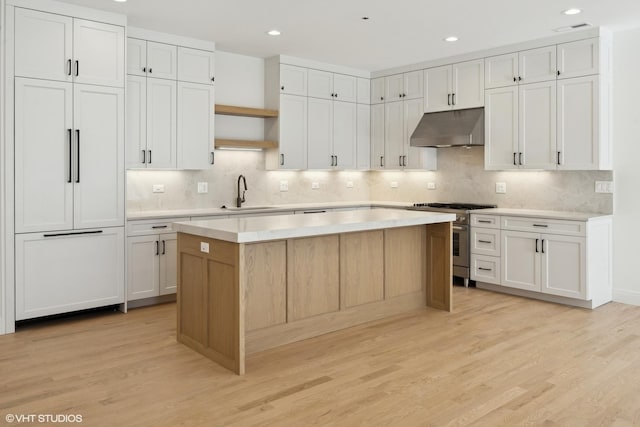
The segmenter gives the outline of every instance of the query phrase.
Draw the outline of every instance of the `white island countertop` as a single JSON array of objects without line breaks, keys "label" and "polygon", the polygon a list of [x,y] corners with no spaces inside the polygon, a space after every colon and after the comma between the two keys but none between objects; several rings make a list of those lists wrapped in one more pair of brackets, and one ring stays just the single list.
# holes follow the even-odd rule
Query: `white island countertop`
[{"label": "white island countertop", "polygon": [[352,232],[412,226],[455,221],[455,214],[391,209],[372,209],[349,211],[318,213],[307,215],[283,215],[240,218],[233,218],[206,220],[200,220],[174,223],[174,231],[200,236],[236,243],[249,243]]}]

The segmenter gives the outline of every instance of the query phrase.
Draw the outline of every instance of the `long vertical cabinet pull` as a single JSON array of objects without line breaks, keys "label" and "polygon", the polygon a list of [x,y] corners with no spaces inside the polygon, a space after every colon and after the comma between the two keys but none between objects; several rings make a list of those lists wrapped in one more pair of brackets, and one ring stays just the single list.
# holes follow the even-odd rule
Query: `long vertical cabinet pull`
[{"label": "long vertical cabinet pull", "polygon": [[282,152],[282,154],[280,154],[280,165],[283,166],[284,166],[285,162],[285,156]]},{"label": "long vertical cabinet pull", "polygon": [[72,74],[72,60],[70,59],[69,58],[67,62],[68,70],[68,75],[71,76]]},{"label": "long vertical cabinet pull", "polygon": [[539,244],[539,239],[536,239],[535,246],[535,252],[538,253],[539,253],[538,242]]},{"label": "long vertical cabinet pull", "polygon": [[148,150],[148,164],[151,164],[152,162],[152,150]]},{"label": "long vertical cabinet pull", "polygon": [[159,243],[157,240],[153,243],[155,243],[155,255],[158,256],[159,254]]},{"label": "long vertical cabinet pull", "polygon": [[142,163],[145,164],[146,162],[146,150],[141,150],[142,152]]},{"label": "long vertical cabinet pull", "polygon": [[78,77],[79,75],[79,62],[77,59],[75,62],[75,76]]},{"label": "long vertical cabinet pull", "polygon": [[164,240],[162,240],[162,255],[165,255],[166,253],[166,241]]},{"label": "long vertical cabinet pull", "polygon": [[77,168],[76,183],[80,183],[80,130],[76,128],[76,140],[77,148],[76,152],[77,160]]},{"label": "long vertical cabinet pull", "polygon": [[545,254],[545,239],[542,239],[541,244],[541,253]]},{"label": "long vertical cabinet pull", "polygon": [[73,154],[72,156],[73,150],[72,133],[72,129],[68,129],[68,141],[69,157],[68,178],[67,182],[72,183],[72,172]]}]

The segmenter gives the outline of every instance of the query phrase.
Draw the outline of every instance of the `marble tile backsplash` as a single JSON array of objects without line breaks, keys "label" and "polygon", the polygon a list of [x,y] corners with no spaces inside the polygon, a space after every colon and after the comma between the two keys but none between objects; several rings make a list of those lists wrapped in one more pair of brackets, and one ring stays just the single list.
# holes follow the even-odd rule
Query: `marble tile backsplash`
[{"label": "marble tile backsplash", "polygon": [[[557,172],[553,171],[484,171],[483,148],[475,147],[470,149],[458,148],[438,149],[438,171],[389,171],[379,172],[339,171],[264,171],[264,153],[245,151],[217,151],[216,164],[210,171],[127,171],[128,210],[132,211],[149,210],[217,207],[235,204],[237,179],[240,173],[246,176],[248,187],[246,194],[247,205],[370,200],[419,202],[448,201],[492,203],[502,207],[561,210],[612,214],[613,198],[611,194],[595,194],[594,187],[595,180],[612,181],[612,171]],[[506,182],[507,194],[495,194],[495,182]],[[197,194],[197,182],[208,182],[208,194]],[[152,193],[153,184],[165,184],[165,193]],[[280,181],[288,181],[288,192],[280,192]],[[436,190],[427,189],[428,182],[436,183]],[[319,189],[312,189],[312,183],[319,183]],[[397,182],[397,188],[391,188],[391,182]],[[354,183],[352,188],[346,187],[349,182]]]}]

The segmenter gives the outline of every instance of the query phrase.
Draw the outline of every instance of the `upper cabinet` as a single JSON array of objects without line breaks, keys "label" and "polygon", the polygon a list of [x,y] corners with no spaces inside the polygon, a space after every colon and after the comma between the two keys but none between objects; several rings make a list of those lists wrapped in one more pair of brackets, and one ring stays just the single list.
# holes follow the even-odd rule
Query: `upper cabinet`
[{"label": "upper cabinet", "polygon": [[308,69],[308,96],[310,97],[356,103],[357,99],[357,79],[356,77],[312,69]]},{"label": "upper cabinet", "polygon": [[424,70],[424,88],[425,112],[431,112],[479,107],[484,106],[484,60],[480,59],[439,67]]},{"label": "upper cabinet", "polygon": [[594,75],[599,73],[600,54],[599,51],[599,38],[592,38],[584,40],[561,44],[557,45],[557,57],[558,79],[564,79],[590,75]]},{"label": "upper cabinet", "polygon": [[307,91],[308,71],[306,68],[282,64],[280,67],[279,71],[280,93],[285,94],[303,96],[307,96]]},{"label": "upper cabinet", "polygon": [[371,88],[370,79],[366,78],[357,78],[357,104],[364,104],[368,105],[371,104]]},{"label": "upper cabinet", "polygon": [[385,89],[384,102],[392,102],[407,99],[415,99],[422,98],[424,94],[423,87],[423,70],[389,76],[385,78]]},{"label": "upper cabinet", "polygon": [[371,104],[379,104],[384,103],[385,99],[385,80],[384,76],[379,78],[371,79]]},{"label": "upper cabinet", "polygon": [[124,87],[124,27],[20,8],[15,8],[15,76],[115,87]]},{"label": "upper cabinet", "polygon": [[127,73],[130,75],[144,76],[174,80],[177,80],[177,46],[163,43],[159,43],[133,38],[129,38],[127,55],[128,60],[127,65]]},{"label": "upper cabinet", "polygon": [[557,70],[556,63],[556,46],[550,46],[541,48],[528,50],[520,52],[518,57],[519,65],[519,71],[518,82],[522,84],[526,84],[554,80],[556,79]]},{"label": "upper cabinet", "polygon": [[211,85],[214,81],[214,52],[178,46],[178,79],[179,81]]}]

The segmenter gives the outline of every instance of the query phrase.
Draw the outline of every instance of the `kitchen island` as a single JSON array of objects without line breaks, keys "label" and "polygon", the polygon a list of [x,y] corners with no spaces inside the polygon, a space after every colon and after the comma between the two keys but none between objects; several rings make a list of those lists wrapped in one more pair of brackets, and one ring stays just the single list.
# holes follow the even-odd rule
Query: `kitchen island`
[{"label": "kitchen island", "polygon": [[453,214],[385,209],[366,210],[286,216],[266,216],[251,218],[234,218],[174,223],[178,238],[177,340],[238,374],[245,373],[245,355],[427,306],[451,311],[451,222],[456,219]]}]

